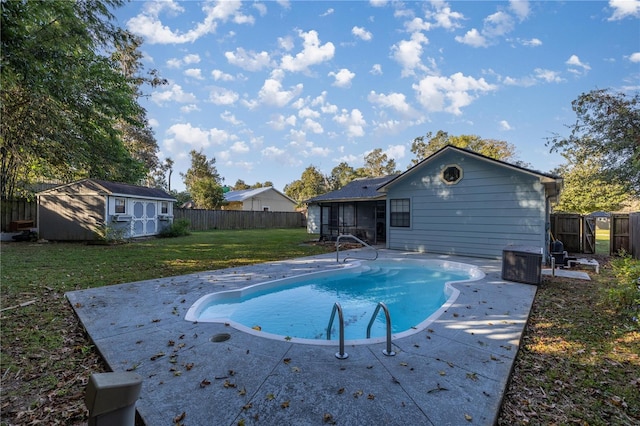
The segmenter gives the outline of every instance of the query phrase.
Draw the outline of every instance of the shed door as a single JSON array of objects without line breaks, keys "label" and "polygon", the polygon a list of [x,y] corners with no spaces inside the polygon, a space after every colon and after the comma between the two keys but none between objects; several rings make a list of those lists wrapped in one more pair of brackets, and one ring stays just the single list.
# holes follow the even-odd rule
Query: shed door
[{"label": "shed door", "polygon": [[132,236],[137,237],[149,235],[155,235],[157,232],[157,205],[155,201],[134,200],[133,204],[132,227]]}]

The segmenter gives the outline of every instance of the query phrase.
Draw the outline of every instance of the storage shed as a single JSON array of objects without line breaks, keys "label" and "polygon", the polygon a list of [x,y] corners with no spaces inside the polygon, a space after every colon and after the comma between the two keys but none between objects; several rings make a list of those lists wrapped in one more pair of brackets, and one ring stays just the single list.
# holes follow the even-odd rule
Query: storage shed
[{"label": "storage shed", "polygon": [[452,146],[446,146],[382,186],[379,190],[386,194],[387,218],[387,248],[500,259],[507,246],[525,246],[538,248],[547,260],[549,241],[550,203],[558,196],[562,186],[562,179],[556,176],[527,169]]},{"label": "storage shed", "polygon": [[173,223],[173,205],[176,200],[163,190],[159,189],[93,179],[85,179],[72,183],[58,186],[38,193],[38,225],[39,237],[48,240],[73,241],[89,241],[98,239],[105,227],[120,234],[125,238],[132,238],[157,235],[163,229]]}]

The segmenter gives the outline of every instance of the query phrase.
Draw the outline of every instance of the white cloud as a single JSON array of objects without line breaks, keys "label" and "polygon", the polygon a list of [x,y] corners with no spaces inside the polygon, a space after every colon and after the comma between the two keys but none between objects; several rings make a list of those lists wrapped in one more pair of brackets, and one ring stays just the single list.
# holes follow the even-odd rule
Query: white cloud
[{"label": "white cloud", "polygon": [[164,5],[152,5],[144,8],[142,13],[128,20],[126,24],[127,28],[133,33],[144,37],[146,43],[153,44],[178,44],[194,42],[205,35],[215,33],[218,22],[225,22],[230,20],[237,24],[254,24],[254,17],[241,14],[240,9],[242,5],[242,1],[220,1],[213,3],[205,3],[202,8],[204,19],[186,32],[173,31],[169,26],[163,24],[159,17],[162,12],[169,10],[173,16],[185,11],[174,2],[168,2]]},{"label": "white cloud", "polygon": [[278,44],[283,50],[288,51],[292,50],[295,46],[295,44],[293,38],[289,36],[285,36],[287,37],[278,37]]},{"label": "white cloud", "polygon": [[484,22],[483,35],[490,37],[499,37],[504,35],[510,32],[514,29],[514,25],[513,18],[508,14],[502,11],[499,11],[485,18]]},{"label": "white cloud", "polygon": [[530,10],[529,0],[510,0],[510,8],[521,21],[525,20],[529,16]]},{"label": "white cloud", "polygon": [[166,147],[174,148],[172,147],[181,148],[177,145],[187,144],[196,149],[205,148],[212,145],[222,145],[230,139],[229,134],[223,130],[215,128],[211,129],[202,129],[198,127],[194,127],[189,123],[181,123],[170,126],[166,133],[170,137],[164,141]]},{"label": "white cloud", "polygon": [[[196,111],[200,111],[199,107],[197,105],[193,104],[189,104],[189,105],[182,106],[180,109],[180,111],[184,113],[188,113]],[[155,124],[157,125],[152,125],[152,127],[156,127],[160,124]]]},{"label": "white cloud", "polygon": [[220,114],[221,119],[224,121],[236,126],[242,125],[243,123],[241,120],[237,119],[235,115],[228,111],[224,111],[224,112]]},{"label": "white cloud", "polygon": [[184,71],[184,74],[188,77],[189,77],[201,80],[203,79],[201,71],[201,69],[192,68]]},{"label": "white cloud", "polygon": [[533,47],[537,47],[542,45],[543,44],[542,41],[536,38],[533,38],[529,40],[520,40],[520,43],[523,45]]},{"label": "white cloud", "polygon": [[453,30],[462,26],[458,21],[463,20],[465,16],[461,13],[452,11],[448,3],[441,1],[431,1],[435,9],[435,12],[427,12],[426,16],[431,19],[435,20],[434,26],[443,28],[447,30]]},{"label": "white cloud", "polygon": [[536,79],[541,80],[548,83],[558,83],[564,81],[561,76],[559,72],[554,71],[540,68],[536,68],[534,71]]},{"label": "white cloud", "polygon": [[512,130],[512,128],[508,122],[509,121],[503,120],[502,119],[499,123],[499,125],[500,129],[504,131],[508,131]]},{"label": "white cloud", "polygon": [[306,106],[301,108],[300,108],[298,112],[298,116],[301,118],[318,118],[322,115],[320,113]]},{"label": "white cloud", "polygon": [[374,64],[369,72],[374,75],[382,75],[383,73],[381,64]]},{"label": "white cloud", "polygon": [[298,34],[303,40],[303,50],[294,56],[288,55],[283,55],[280,66],[284,70],[294,72],[306,71],[309,67],[329,60],[333,58],[335,51],[334,43],[328,42],[321,46],[317,31],[304,32],[299,30]]},{"label": "white cloud", "polygon": [[152,101],[159,105],[163,105],[167,102],[192,103],[197,101],[196,97],[192,93],[188,93],[184,92],[181,86],[174,83],[170,83],[168,88],[164,90],[153,92],[151,96]]},{"label": "white cloud", "polygon": [[364,126],[366,126],[366,123],[360,110],[356,109],[351,110],[351,112],[343,109],[339,115],[334,116],[333,120],[345,127],[347,131],[347,135],[350,137],[359,137],[364,136]]},{"label": "white cloud", "polygon": [[292,127],[296,125],[297,118],[294,114],[287,117],[281,114],[276,114],[271,120],[266,123],[274,129],[279,131],[283,130],[288,126],[292,126]]},{"label": "white cloud", "polygon": [[429,42],[426,36],[419,32],[416,32],[411,35],[411,40],[402,40],[398,43],[392,46],[392,56],[403,68],[402,75],[403,77],[413,75],[415,74],[414,69],[425,70],[426,68],[421,62],[421,56],[423,52],[423,45],[425,45]]},{"label": "white cloud", "polygon": [[218,87],[214,87],[210,92],[209,97],[209,101],[217,105],[231,105],[235,103],[239,99],[239,95],[231,90],[224,88]]},{"label": "white cloud", "polygon": [[607,19],[610,21],[621,20],[630,17],[640,17],[640,0],[609,0],[609,6],[614,10],[612,16]]},{"label": "white cloud", "polygon": [[458,72],[449,77],[439,76],[428,76],[422,79],[419,83],[412,86],[415,91],[419,102],[430,112],[438,112],[443,111],[458,115],[462,114],[461,108],[469,105],[482,93],[490,92],[496,90],[496,86],[488,83],[482,78],[476,79]]},{"label": "white cloud", "polygon": [[224,81],[226,82],[235,80],[233,76],[220,70],[216,69],[211,72],[211,74],[215,81]]},{"label": "white cloud", "polygon": [[225,52],[225,56],[228,62],[241,68],[250,71],[258,71],[264,68],[267,68],[272,66],[270,55],[266,51],[258,52],[251,51],[247,52],[242,47],[238,47],[235,52]]},{"label": "white cloud", "polygon": [[241,141],[237,141],[230,146],[229,150],[235,153],[239,153],[239,154],[251,152],[249,147],[245,142]]},{"label": "white cloud", "polygon": [[336,72],[329,72],[328,75],[329,77],[333,77],[336,79],[332,85],[337,87],[346,88],[350,87],[352,79],[354,78],[356,74],[352,72],[345,68],[342,68],[339,72],[335,73]]},{"label": "white cloud", "polygon": [[252,6],[253,7],[257,10],[260,15],[261,16],[265,16],[267,13],[267,8],[265,4],[261,3],[253,3]]},{"label": "white cloud", "polygon": [[320,17],[324,17],[332,15],[335,11],[333,8],[329,8],[327,11],[320,15]]},{"label": "white cloud", "polygon": [[179,68],[185,65],[195,64],[200,62],[200,56],[197,54],[188,54],[181,59],[177,58],[173,58],[169,59],[166,63],[169,68]]},{"label": "white cloud", "polygon": [[266,79],[259,93],[259,99],[262,104],[271,105],[280,107],[284,106],[301,93],[303,88],[303,84],[298,84],[290,90],[282,90],[282,85],[279,80],[271,79]]},{"label": "white cloud", "polygon": [[640,62],[640,52],[634,52],[629,56],[629,60],[632,62],[636,63]]},{"label": "white cloud", "polygon": [[387,95],[383,94],[378,94],[374,91],[371,91],[367,97],[368,101],[372,103],[386,108],[390,108],[402,114],[407,115],[412,114],[412,109],[406,101],[406,96],[402,93],[391,93]]},{"label": "white cloud", "polygon": [[577,55],[571,55],[571,56],[565,63],[570,67],[569,71],[577,74],[581,74],[580,70],[576,69],[578,68],[582,69],[582,71],[586,73],[586,72],[590,70],[591,68],[588,64],[584,63],[583,64]]},{"label": "white cloud", "polygon": [[351,31],[353,35],[365,41],[370,41],[373,37],[372,33],[366,30],[365,28],[361,27],[354,26]]},{"label": "white cloud", "polygon": [[314,120],[310,118],[306,118],[302,126],[305,130],[308,130],[316,134],[321,134],[325,131],[324,130],[321,124]]},{"label": "white cloud", "polygon": [[456,36],[455,39],[457,42],[468,45],[474,47],[487,47],[488,43],[485,37],[481,35],[477,29],[473,28],[467,32],[464,36]]}]

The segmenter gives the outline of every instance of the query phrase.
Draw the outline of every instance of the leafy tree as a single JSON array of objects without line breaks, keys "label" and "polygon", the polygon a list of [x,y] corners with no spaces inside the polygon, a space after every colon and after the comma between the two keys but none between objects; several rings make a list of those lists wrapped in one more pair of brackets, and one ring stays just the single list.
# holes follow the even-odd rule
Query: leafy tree
[{"label": "leafy tree", "polygon": [[303,203],[304,201],[326,192],[327,189],[326,180],[323,174],[314,166],[310,164],[303,172],[300,179],[293,182],[291,184],[285,185],[284,192],[288,196],[299,203]]},{"label": "leafy tree", "polygon": [[556,134],[546,141],[552,152],[565,153],[573,159],[574,163],[584,163],[595,156],[599,161],[598,175],[600,180],[624,186],[628,190],[636,193],[640,192],[640,93],[636,92],[632,97],[622,93],[615,93],[607,89],[599,89],[582,94],[572,102],[572,107],[577,117],[576,122],[570,126],[571,132],[567,138]]},{"label": "leafy tree", "polygon": [[[143,55],[139,50],[143,39],[124,30],[116,41],[115,51],[111,56],[129,82],[132,93],[136,100],[143,94],[140,89],[143,84],[148,84],[152,87],[167,84],[167,80],[159,78],[157,70],[151,70],[146,76],[140,75],[143,68],[141,61]],[[146,111],[142,108],[139,115],[134,123],[120,119],[115,126],[121,133],[125,146],[133,158],[142,163],[150,172],[150,177],[159,165],[157,156],[158,148],[154,134],[146,118]]]},{"label": "leafy tree", "polygon": [[252,187],[247,184],[246,184],[244,180],[238,179],[235,184],[232,188],[234,190],[244,190],[249,189]]},{"label": "leafy tree", "polygon": [[329,177],[328,178],[329,186],[327,189],[331,191],[336,190],[341,188],[353,180],[358,177],[356,170],[345,162],[342,162],[333,168]]},{"label": "leafy tree", "polygon": [[630,201],[630,195],[624,186],[601,179],[600,169],[601,159],[594,155],[582,162],[577,162],[569,157],[569,164],[563,166],[554,172],[564,177],[564,186],[558,202],[554,207],[554,211],[583,214],[588,214],[597,211],[614,211],[621,210],[624,205]]},{"label": "leafy tree", "polygon": [[363,168],[357,170],[357,175],[365,177],[376,177],[389,175],[397,173],[395,160],[388,158],[387,154],[383,153],[381,148],[376,148],[364,157],[365,163]]},{"label": "leafy tree", "polygon": [[108,53],[123,34],[112,22],[113,17],[108,9],[122,6],[122,0],[82,0],[72,1],[2,1],[1,22],[1,63],[0,111],[2,118],[0,125],[0,188],[3,198],[28,195],[24,192],[25,185],[45,177],[69,180],[82,177],[92,177],[134,183],[144,177],[148,170],[144,162],[132,156],[124,142],[120,131],[113,123],[126,122],[144,129],[144,111],[136,101],[135,82],[125,76]]},{"label": "leafy tree", "polygon": [[478,153],[493,159],[510,162],[514,162],[516,155],[516,150],[515,146],[507,142],[493,139],[484,139],[475,135],[468,135],[452,136],[440,129],[435,136],[430,131],[424,136],[416,137],[412,143],[411,152],[415,154],[416,158],[412,160],[411,165],[412,166],[418,163],[447,145],[451,145]]},{"label": "leafy tree", "polygon": [[194,202],[199,208],[210,209],[215,209],[221,206],[224,202],[224,195],[222,185],[222,181],[215,167],[215,158],[209,159],[200,151],[190,150],[191,162],[191,167],[182,175],[187,190],[191,195]]}]

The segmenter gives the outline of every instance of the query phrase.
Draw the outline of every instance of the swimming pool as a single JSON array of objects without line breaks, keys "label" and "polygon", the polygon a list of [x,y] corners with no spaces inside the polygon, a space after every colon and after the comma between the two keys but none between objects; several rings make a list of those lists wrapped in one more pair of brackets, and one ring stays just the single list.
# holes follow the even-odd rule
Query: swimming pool
[{"label": "swimming pool", "polygon": [[345,339],[351,344],[378,342],[384,340],[386,326],[384,315],[380,311],[371,329],[371,339],[366,339],[367,327],[379,301],[385,303],[390,312],[393,337],[398,338],[422,330],[448,306],[453,302],[459,293],[450,283],[477,280],[484,277],[484,273],[474,266],[456,262],[433,260],[388,259],[369,262],[355,262],[336,270],[318,272],[256,284],[243,289],[211,293],[200,298],[189,309],[185,317],[187,321],[227,323],[238,329],[268,338],[315,344],[334,344],[338,338],[338,321],[336,316],[331,332],[332,342],[327,342],[327,328],[334,303],[340,303],[344,316]]}]

